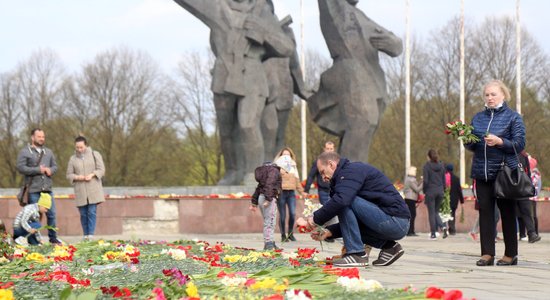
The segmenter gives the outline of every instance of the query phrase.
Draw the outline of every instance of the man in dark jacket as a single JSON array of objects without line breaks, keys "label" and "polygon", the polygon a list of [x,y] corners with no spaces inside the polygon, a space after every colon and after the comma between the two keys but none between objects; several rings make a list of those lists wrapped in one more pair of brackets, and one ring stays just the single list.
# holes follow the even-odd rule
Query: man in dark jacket
[{"label": "man in dark jacket", "polygon": [[464,199],[460,182],[460,179],[453,173],[454,167],[452,164],[447,164],[446,167],[447,173],[450,178],[450,204],[452,220],[448,220],[449,230],[449,234],[454,235],[456,234],[456,228],[455,224],[456,218],[456,212],[458,205],[459,200],[461,204],[464,204]]},{"label": "man in dark jacket", "polygon": [[[324,182],[321,177],[318,170],[317,165],[317,160],[315,160],[312,165],[309,172],[304,189],[304,193],[309,193],[310,187],[314,180],[317,184],[318,194],[319,198],[319,202],[323,205],[328,201],[329,197],[330,186],[329,182]],[[323,152],[331,152],[335,151],[335,144],[331,141],[326,141],[324,147]]]},{"label": "man in dark jacket", "polygon": [[317,166],[320,174],[324,181],[330,182],[330,199],[323,207],[318,210],[307,221],[307,227],[313,229],[338,215],[339,223],[328,226],[324,232],[311,235],[315,239],[322,240],[329,237],[335,238],[343,237],[346,253],[342,258],[333,260],[334,267],[360,267],[368,264],[368,255],[364,250],[364,244],[377,248],[381,248],[378,259],[372,263],[376,266],[386,266],[391,264],[403,255],[404,251],[399,243],[395,242],[407,234],[409,226],[410,213],[405,202],[390,180],[380,171],[372,166],[361,162],[352,162],[339,156],[336,152],[325,152],[318,157]]},{"label": "man in dark jacket", "polygon": [[[45,142],[45,133],[41,128],[36,128],[31,131],[31,143],[25,147],[19,152],[17,160],[17,168],[20,173],[25,176],[25,184],[31,182],[29,188],[29,204],[37,203],[40,197],[40,193],[49,193],[53,201],[51,207],[46,214],[47,220],[47,226],[56,227],[56,214],[55,205],[52,187],[52,176],[57,172],[57,166],[54,154],[50,149],[44,146]],[[56,230],[48,230],[49,239],[50,243],[59,244],[62,242],[57,238]]]}]

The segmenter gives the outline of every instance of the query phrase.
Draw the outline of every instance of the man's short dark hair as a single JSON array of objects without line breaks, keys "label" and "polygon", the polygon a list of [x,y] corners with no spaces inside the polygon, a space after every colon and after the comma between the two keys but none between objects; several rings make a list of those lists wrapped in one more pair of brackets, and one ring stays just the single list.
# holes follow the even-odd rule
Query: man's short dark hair
[{"label": "man's short dark hair", "polygon": [[75,138],[75,143],[80,142],[84,142],[85,145],[87,145],[87,141],[85,137],[83,136],[79,136]]},{"label": "man's short dark hair", "polygon": [[318,156],[318,161],[319,161],[324,165],[330,160],[332,161],[339,162],[340,158],[340,155],[336,152],[324,152]]},{"label": "man's short dark hair", "polygon": [[32,129],[31,132],[31,136],[32,136],[38,131],[43,131],[41,128],[37,127],[36,127]]}]

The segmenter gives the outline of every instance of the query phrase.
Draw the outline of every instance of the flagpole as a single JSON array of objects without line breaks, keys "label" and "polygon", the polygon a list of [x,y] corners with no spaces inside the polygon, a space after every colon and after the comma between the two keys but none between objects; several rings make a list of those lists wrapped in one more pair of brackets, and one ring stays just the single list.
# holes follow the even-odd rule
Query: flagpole
[{"label": "flagpole", "polygon": [[406,25],[405,48],[405,148],[405,174],[407,174],[408,170],[411,165],[411,143],[410,110],[411,87],[410,78],[410,5],[409,0],[406,0],[406,16],[405,21]]},{"label": "flagpole", "polygon": [[522,107],[521,98],[521,87],[522,89],[521,82],[521,37],[520,14],[520,0],[517,0],[516,3],[516,109],[519,114],[521,114],[521,105]]},{"label": "flagpole", "polygon": [[[464,40],[465,36],[464,15],[464,0],[461,0],[460,26],[460,75],[460,104],[459,102],[460,110],[460,120],[465,121],[465,64],[465,45]],[[465,176],[466,172],[465,165],[465,149],[462,143],[463,142],[459,142],[460,162],[460,180],[461,184],[465,184]]]},{"label": "flagpole", "polygon": [[[301,102],[301,153],[302,175],[301,179],[305,179],[307,176],[307,145],[306,116],[306,101],[302,99]],[[302,73],[304,83],[306,79],[305,65],[304,42],[304,5],[303,0],[300,0],[300,10],[301,14],[300,31],[300,65]]]}]

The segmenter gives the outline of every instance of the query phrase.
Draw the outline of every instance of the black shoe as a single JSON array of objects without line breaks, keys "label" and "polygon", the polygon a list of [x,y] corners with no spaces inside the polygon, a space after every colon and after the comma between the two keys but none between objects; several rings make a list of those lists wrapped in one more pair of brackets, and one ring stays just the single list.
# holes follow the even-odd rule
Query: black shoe
[{"label": "black shoe", "polygon": [[333,260],[333,266],[336,267],[363,267],[368,265],[368,255],[366,254],[362,256],[355,254],[351,253],[353,254],[347,254],[340,258]]},{"label": "black shoe", "polygon": [[447,238],[449,234],[448,235],[448,230],[446,229],[443,230],[443,234],[442,238],[445,239]]},{"label": "black shoe", "polygon": [[281,242],[284,243],[284,242],[288,242],[288,239],[286,235],[285,234],[281,234]]},{"label": "black shoe", "polygon": [[412,233],[408,233],[407,236],[417,236],[419,235],[413,232]]},{"label": "black shoe", "polygon": [[437,240],[437,237],[435,233],[432,233],[430,236],[430,240]]},{"label": "black shoe", "polygon": [[477,261],[476,264],[478,266],[490,266],[494,265],[494,257],[492,257],[488,260],[486,260],[482,258]]},{"label": "black shoe", "polygon": [[375,266],[388,266],[390,265],[398,259],[404,254],[404,250],[398,242],[394,246],[388,249],[382,249],[379,254],[378,259],[373,262],[372,265]]},{"label": "black shoe", "polygon": [[534,234],[529,236],[528,241],[530,243],[534,243],[540,241],[541,239],[540,235]]},{"label": "black shoe", "polygon": [[324,241],[328,243],[334,243],[335,239],[331,238],[326,238]]},{"label": "black shoe", "polygon": [[291,241],[297,241],[293,234],[294,233],[290,233],[288,236],[288,239]]},{"label": "black shoe", "polygon": [[63,242],[56,238],[50,238],[49,242],[52,244],[57,245],[62,245],[63,243]]},{"label": "black shoe", "polygon": [[502,259],[498,260],[496,264],[498,266],[506,266],[517,265],[518,261],[517,256],[514,256],[511,261],[507,261]]}]

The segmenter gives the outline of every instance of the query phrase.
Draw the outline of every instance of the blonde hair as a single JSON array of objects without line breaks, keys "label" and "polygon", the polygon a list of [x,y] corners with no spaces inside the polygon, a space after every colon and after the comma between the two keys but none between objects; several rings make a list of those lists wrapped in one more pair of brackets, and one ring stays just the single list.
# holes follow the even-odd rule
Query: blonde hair
[{"label": "blonde hair", "polygon": [[511,100],[511,96],[509,88],[500,80],[498,80],[494,79],[485,84],[483,88],[482,95],[486,94],[485,93],[485,89],[489,86],[495,86],[499,87],[502,92],[503,93],[505,98],[504,100]]},{"label": "blonde hair", "polygon": [[407,175],[412,176],[416,176],[417,174],[417,168],[414,166],[410,166],[408,169]]}]

